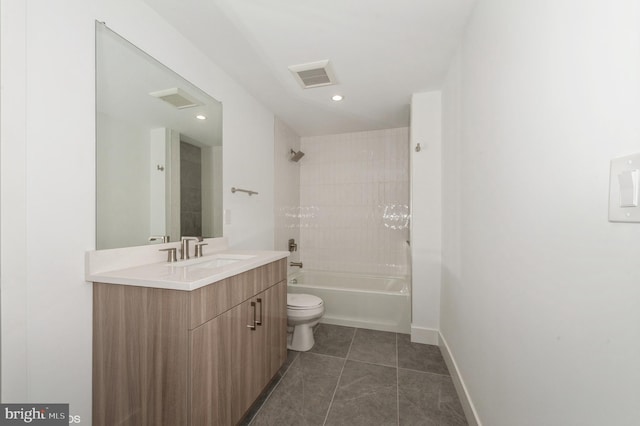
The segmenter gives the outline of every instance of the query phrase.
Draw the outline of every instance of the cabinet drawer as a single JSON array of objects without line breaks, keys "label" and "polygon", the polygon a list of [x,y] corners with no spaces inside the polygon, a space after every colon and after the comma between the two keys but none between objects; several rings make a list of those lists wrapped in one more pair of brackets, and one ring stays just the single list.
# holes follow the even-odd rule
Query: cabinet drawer
[{"label": "cabinet drawer", "polygon": [[286,259],[282,259],[198,289],[190,292],[190,301],[191,315],[189,328],[193,329],[210,320],[266,289],[285,279],[287,270]]}]

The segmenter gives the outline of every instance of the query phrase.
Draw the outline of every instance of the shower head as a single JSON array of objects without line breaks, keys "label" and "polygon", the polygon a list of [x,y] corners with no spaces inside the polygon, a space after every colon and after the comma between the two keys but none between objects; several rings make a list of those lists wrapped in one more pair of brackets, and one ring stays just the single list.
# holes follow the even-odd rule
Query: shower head
[{"label": "shower head", "polygon": [[290,151],[290,161],[297,162],[305,155],[302,151],[297,151],[297,152],[292,149]]}]

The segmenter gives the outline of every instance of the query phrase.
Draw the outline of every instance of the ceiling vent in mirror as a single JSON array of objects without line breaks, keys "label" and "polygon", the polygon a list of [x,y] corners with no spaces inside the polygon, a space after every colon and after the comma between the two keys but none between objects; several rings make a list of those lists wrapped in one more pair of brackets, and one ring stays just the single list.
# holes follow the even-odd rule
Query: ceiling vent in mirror
[{"label": "ceiling vent in mirror", "polygon": [[169,89],[162,90],[149,93],[152,96],[160,99],[170,104],[179,109],[183,109],[197,106],[204,105],[183,90],[179,88],[171,88]]},{"label": "ceiling vent in mirror", "polygon": [[309,88],[318,87],[336,84],[337,82],[328,59],[311,63],[289,66],[289,69],[292,73],[300,85],[304,88]]}]

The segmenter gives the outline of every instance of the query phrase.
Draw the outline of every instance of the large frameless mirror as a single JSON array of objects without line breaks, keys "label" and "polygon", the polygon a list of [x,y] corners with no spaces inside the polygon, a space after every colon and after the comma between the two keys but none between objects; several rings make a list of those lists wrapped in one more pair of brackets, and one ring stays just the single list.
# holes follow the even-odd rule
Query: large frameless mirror
[{"label": "large frameless mirror", "polygon": [[96,249],[104,249],[136,246],[163,241],[162,236],[168,236],[171,241],[178,241],[181,236],[222,237],[222,104],[124,39],[101,23],[96,23],[96,132],[97,232]]}]

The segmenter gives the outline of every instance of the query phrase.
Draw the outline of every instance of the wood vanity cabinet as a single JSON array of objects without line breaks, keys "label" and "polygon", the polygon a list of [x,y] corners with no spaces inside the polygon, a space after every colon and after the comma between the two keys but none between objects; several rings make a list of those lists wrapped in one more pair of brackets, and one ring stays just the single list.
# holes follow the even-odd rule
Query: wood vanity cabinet
[{"label": "wood vanity cabinet", "polygon": [[93,425],[171,425],[233,425],[239,421],[286,360],[286,258],[189,292],[185,291],[94,283]]}]

